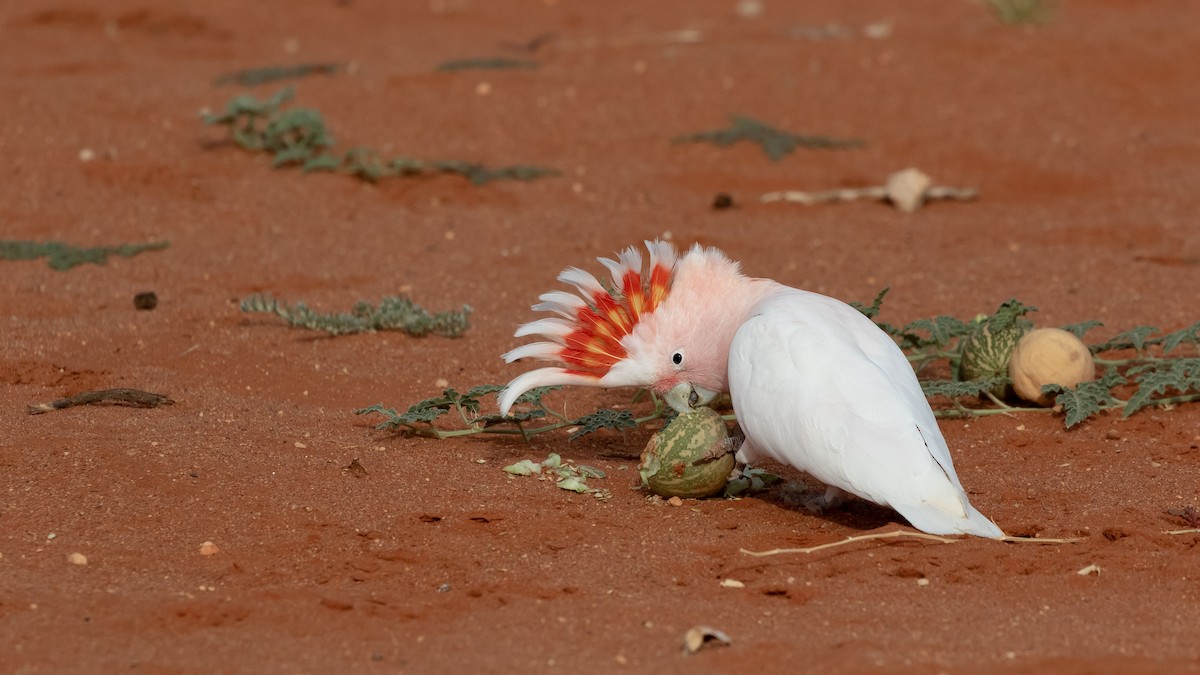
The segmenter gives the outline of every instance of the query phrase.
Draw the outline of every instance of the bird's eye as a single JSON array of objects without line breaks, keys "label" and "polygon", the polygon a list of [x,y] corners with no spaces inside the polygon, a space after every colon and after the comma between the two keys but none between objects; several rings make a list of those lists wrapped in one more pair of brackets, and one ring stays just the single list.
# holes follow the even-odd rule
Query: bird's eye
[{"label": "bird's eye", "polygon": [[671,359],[672,363],[676,366],[681,366],[684,361],[684,356],[682,351],[677,351],[672,354]]}]

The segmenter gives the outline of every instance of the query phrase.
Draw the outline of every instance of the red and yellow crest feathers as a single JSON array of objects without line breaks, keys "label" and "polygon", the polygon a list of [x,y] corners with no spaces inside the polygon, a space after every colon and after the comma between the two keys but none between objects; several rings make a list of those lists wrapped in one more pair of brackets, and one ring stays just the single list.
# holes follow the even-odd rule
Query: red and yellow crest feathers
[{"label": "red and yellow crest feathers", "polygon": [[620,253],[617,260],[602,258],[597,259],[610,272],[611,282],[603,283],[590,273],[575,267],[566,268],[557,279],[573,287],[577,294],[559,291],[543,294],[533,310],[554,312],[558,317],[538,320],[522,325],[516,332],[517,337],[537,335],[549,340],[519,347],[503,356],[508,363],[526,357],[562,362],[565,374],[599,379],[628,354],[622,342],[646,316],[654,312],[668,296],[676,257],[674,247],[664,242],[646,243],[650,258],[648,270],[643,271],[643,257],[637,249],[630,247]]}]

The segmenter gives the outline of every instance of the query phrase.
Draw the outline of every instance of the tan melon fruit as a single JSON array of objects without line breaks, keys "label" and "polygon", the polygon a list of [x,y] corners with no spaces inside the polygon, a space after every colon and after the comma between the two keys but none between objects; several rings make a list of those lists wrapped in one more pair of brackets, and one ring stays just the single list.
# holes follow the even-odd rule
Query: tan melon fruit
[{"label": "tan melon fruit", "polygon": [[1009,361],[1009,373],[1015,393],[1023,399],[1044,406],[1053,406],[1053,398],[1041,393],[1042,385],[1057,384],[1066,387],[1074,387],[1081,383],[1094,380],[1096,375],[1094,362],[1088,347],[1070,332],[1056,328],[1041,328],[1028,332],[1018,343]]}]

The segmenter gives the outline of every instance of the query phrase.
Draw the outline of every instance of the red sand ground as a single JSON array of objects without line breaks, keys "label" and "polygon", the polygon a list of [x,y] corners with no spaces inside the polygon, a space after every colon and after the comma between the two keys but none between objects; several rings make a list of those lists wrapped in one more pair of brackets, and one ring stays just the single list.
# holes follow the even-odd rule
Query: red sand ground
[{"label": "red sand ground", "polygon": [[[0,225],[4,237],[92,245],[170,240],[170,249],[58,273],[41,262],[0,262],[6,329],[0,351],[0,671],[21,673],[142,672],[1200,672],[1200,536],[1161,534],[1182,525],[1164,510],[1200,502],[1200,404],[1097,419],[1069,432],[1049,415],[944,422],[958,471],[975,504],[1011,533],[1087,539],[1065,546],[900,541],[862,544],[808,557],[748,558],[738,550],[810,545],[904,524],[893,512],[860,503],[822,518],[786,505],[777,492],[741,500],[655,504],[628,487],[647,429],[568,442],[558,433],[520,441],[482,437],[440,442],[383,434],[352,409],[380,401],[399,407],[453,386],[505,381],[523,369],[497,359],[559,269],[658,235],[722,247],[750,273],[856,301],[891,286],[883,318],[896,322],[943,313],[969,317],[1014,296],[1037,306],[1044,326],[1099,318],[1109,332],[1146,322],[1174,330],[1195,321],[1200,251],[1199,6],[1192,2],[1067,2],[1043,28],[1005,27],[974,2],[766,2],[761,17],[739,18],[732,1],[672,3],[465,0],[190,3],[62,0],[0,7]],[[394,154],[557,166],[565,177],[476,187],[455,176],[366,184],[343,176],[269,170],[267,157],[239,151],[196,117],[240,91],[213,79],[237,68],[315,61],[353,63],[350,73],[298,80],[298,103],[321,110],[342,148],[368,144]],[[432,310],[473,305],[473,328],[460,340],[380,334],[328,339],[238,311],[238,300],[261,290],[330,311],[404,291]],[[945,183],[980,186],[982,199],[904,215],[876,202],[812,207],[755,204],[762,191],[872,184],[904,166],[919,166]],[[802,151],[774,164],[751,145],[670,144],[672,136],[723,126],[729,113],[749,114],[789,130],[867,139],[863,150]],[[501,466],[553,452],[609,470],[607,503],[502,473]],[[169,393],[178,403],[158,410],[89,406],[29,417],[24,405],[86,390],[122,386]],[[479,55],[536,58],[538,71],[435,73],[438,62]],[[734,644],[682,657],[681,635],[696,623],[726,630]],[[566,391],[556,400],[574,411],[627,400],[624,392]],[[647,36],[699,30],[698,43],[666,43]],[[134,311],[133,294],[156,290],[158,309]],[[723,190],[741,206],[721,212],[709,206]],[[870,38],[863,29],[882,21],[891,33]],[[514,47],[546,35],[532,54]],[[343,471],[355,457],[368,474]]]}]

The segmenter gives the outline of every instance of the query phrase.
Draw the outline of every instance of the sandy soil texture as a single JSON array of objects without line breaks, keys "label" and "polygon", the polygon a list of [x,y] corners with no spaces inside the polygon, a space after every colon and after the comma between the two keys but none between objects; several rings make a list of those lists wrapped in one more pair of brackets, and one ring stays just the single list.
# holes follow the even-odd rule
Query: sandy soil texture
[{"label": "sandy soil texture", "polygon": [[[603,432],[568,443],[565,432],[520,439],[477,436],[439,441],[386,434],[353,410],[378,402],[400,407],[454,387],[504,382],[528,367],[499,360],[560,270],[654,237],[721,247],[750,274],[859,302],[890,286],[882,318],[897,323],[938,314],[971,317],[1015,296],[1039,308],[1039,325],[1103,320],[1098,336],[1143,323],[1174,331],[1200,319],[1200,134],[1200,5],[1187,1],[1066,0],[1041,27],[1007,26],[972,1],[861,2],[350,0],[179,3],[158,0],[53,0],[0,3],[0,238],[98,246],[169,241],[169,248],[58,272],[39,260],[0,263],[0,671],[22,673],[933,672],[1200,673],[1200,536],[1163,534],[1184,525],[1166,511],[1200,503],[1200,404],[1099,417],[1069,431],[1050,414],[942,422],[970,499],[1011,534],[1085,539],[1066,546],[900,540],[871,542],[808,556],[748,557],[739,550],[813,545],[907,526],[896,513],[861,502],[825,516],[808,513],[775,490],[740,500],[688,500],[679,508],[645,499],[633,468],[651,431]],[[223,73],[299,63],[343,63],[337,72],[294,79],[296,105],[320,110],[340,150],[363,145],[391,155],[555,167],[561,176],[473,185],[457,174],[364,182],[349,176],[270,168],[270,155],[243,151],[198,117],[246,91],[265,98],[284,85],[215,84]],[[403,292],[435,312],[471,305],[471,328],[459,339],[388,332],[331,338],[238,310],[240,300],[259,292],[331,312]],[[875,201],[809,206],[757,201],[763,192],[871,186],[912,165],[944,184],[979,188],[979,200],[938,202],[909,215]],[[798,133],[865,141],[858,149],[800,149],[774,163],[754,144],[671,143],[676,136],[724,127],[737,113]],[[608,501],[503,473],[502,466],[551,453],[607,471]],[[26,405],[115,386],[168,394],[176,403],[151,409],[90,405],[29,416]],[[553,401],[577,413],[628,402],[629,391],[562,390]],[[724,630],[733,643],[682,655],[683,633],[697,624]],[[537,68],[440,71],[445,61],[486,57],[531,60]],[[135,310],[135,294],[156,292],[156,309]]]}]

